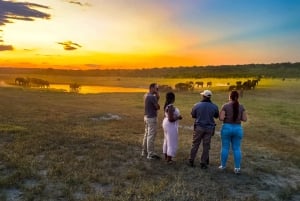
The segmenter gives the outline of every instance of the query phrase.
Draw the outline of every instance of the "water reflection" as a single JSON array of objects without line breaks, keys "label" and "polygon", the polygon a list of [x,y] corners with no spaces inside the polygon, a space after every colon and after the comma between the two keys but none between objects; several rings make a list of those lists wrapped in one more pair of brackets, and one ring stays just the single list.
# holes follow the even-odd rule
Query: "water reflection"
[{"label": "water reflection", "polygon": [[[94,93],[123,93],[142,92],[147,92],[147,89],[143,88],[131,88],[123,87],[105,86],[81,86],[79,92],[79,93],[83,94]],[[61,90],[66,92],[70,92],[70,88],[69,85],[59,84],[51,84],[50,86],[50,90],[51,89]]]}]

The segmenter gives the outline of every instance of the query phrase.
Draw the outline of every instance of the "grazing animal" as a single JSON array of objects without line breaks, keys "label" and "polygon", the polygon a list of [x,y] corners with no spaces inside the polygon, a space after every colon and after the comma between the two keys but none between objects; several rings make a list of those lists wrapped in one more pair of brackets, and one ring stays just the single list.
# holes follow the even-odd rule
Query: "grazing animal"
[{"label": "grazing animal", "polygon": [[194,82],[192,81],[187,82],[186,83],[188,86],[188,90],[193,91],[194,89]]},{"label": "grazing animal", "polygon": [[172,91],[172,87],[168,85],[158,85],[159,91],[163,91],[164,92],[168,91]]},{"label": "grazing animal", "polygon": [[257,80],[252,80],[252,84],[253,88],[258,85],[259,80],[255,79]]},{"label": "grazing animal", "polygon": [[21,77],[17,77],[15,80],[15,84],[21,86],[28,86],[29,84],[29,80],[25,78]]},{"label": "grazing animal", "polygon": [[50,85],[48,81],[42,79],[36,78],[29,78],[30,82],[30,85],[33,87],[48,88]]},{"label": "grazing animal", "polygon": [[199,81],[194,83],[198,86],[197,87],[201,86],[203,89],[204,82],[203,81]]},{"label": "grazing animal", "polygon": [[246,90],[249,90],[254,89],[258,82],[258,80],[247,80],[249,81],[246,81],[242,84],[242,88]]},{"label": "grazing animal", "polygon": [[179,83],[175,84],[175,89],[178,91],[188,91],[189,87],[189,85],[185,83]]},{"label": "grazing animal", "polygon": [[70,92],[78,93],[80,89],[81,86],[77,83],[72,83],[68,86],[70,87]]}]

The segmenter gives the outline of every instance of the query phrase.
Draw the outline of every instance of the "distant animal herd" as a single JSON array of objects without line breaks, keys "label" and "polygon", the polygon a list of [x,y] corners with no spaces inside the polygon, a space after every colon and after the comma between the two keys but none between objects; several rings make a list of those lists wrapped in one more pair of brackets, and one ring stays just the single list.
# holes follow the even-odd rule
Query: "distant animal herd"
[{"label": "distant animal herd", "polygon": [[[213,82],[209,81],[205,83],[202,81],[195,81],[197,82],[190,81],[186,81],[188,82],[183,82],[177,83],[176,82],[174,90],[171,86],[167,85],[159,85],[159,90],[162,91],[173,91],[171,90],[178,91],[192,91],[196,88],[200,88],[206,87],[208,88],[213,86]],[[248,80],[244,82],[240,81],[236,81],[236,85],[230,85],[230,83],[227,83],[228,89],[229,91],[234,90],[250,90],[255,89],[255,88],[258,84],[260,80],[260,78],[258,79]]]},{"label": "distant animal herd", "polygon": [[[24,87],[28,87],[45,88],[49,88],[50,86],[50,85],[49,81],[38,78],[21,77],[17,77],[16,79],[15,77],[15,85],[21,86]],[[79,90],[81,86],[77,83],[72,83],[68,86],[70,87],[70,92],[79,92]]]},{"label": "distant animal herd", "polygon": [[[172,86],[166,85],[159,85],[159,90],[162,91],[192,91],[196,88],[200,88],[206,87],[208,88],[213,86],[213,82],[209,81],[205,83],[202,81],[198,81],[194,82],[192,81],[188,81],[186,82],[180,82],[175,84],[175,88],[173,90]],[[51,86],[50,85],[49,81],[38,78],[32,78],[18,77],[16,78],[15,79],[15,84],[19,86],[28,87],[48,88]],[[260,78],[256,79],[248,80],[244,82],[240,81],[236,81],[236,85],[230,85],[230,83],[227,83],[228,89],[229,91],[234,90],[248,90],[255,89],[255,88],[258,84],[260,80]],[[69,85],[71,93],[72,92],[78,92],[81,86],[77,83],[72,83]]]},{"label": "distant animal herd", "polygon": [[30,78],[19,77],[15,78],[15,84],[20,86],[33,87],[45,88],[49,88],[50,85],[48,81],[42,79],[36,78]]}]

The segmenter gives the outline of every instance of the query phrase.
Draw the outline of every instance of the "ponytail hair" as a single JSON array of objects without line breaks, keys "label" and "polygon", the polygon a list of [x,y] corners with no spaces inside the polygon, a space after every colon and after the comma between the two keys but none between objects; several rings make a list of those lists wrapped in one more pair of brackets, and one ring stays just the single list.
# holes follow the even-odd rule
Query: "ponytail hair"
[{"label": "ponytail hair", "polygon": [[166,99],[164,107],[164,111],[165,110],[167,106],[175,101],[175,94],[172,92],[168,92],[166,95]]},{"label": "ponytail hair", "polygon": [[230,95],[230,100],[234,101],[233,102],[233,120],[236,121],[238,117],[239,113],[239,103],[238,101],[239,95],[238,91],[235,90],[231,92]]}]

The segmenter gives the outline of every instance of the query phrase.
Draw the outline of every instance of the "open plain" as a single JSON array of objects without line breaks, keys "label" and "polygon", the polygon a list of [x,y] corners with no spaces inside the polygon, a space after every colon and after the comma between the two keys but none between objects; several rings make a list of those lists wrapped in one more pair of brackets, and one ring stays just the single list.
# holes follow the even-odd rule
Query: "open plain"
[{"label": "open plain", "polygon": [[[140,157],[144,129],[143,116],[143,93],[111,93],[91,94],[69,93],[44,89],[31,89],[3,84],[0,88],[0,200],[11,200],[15,201],[32,200],[90,201],[103,200],[107,201],[144,200],[166,201],[173,200],[180,201],[241,200],[245,201],[264,200],[300,200],[300,100],[300,79],[262,79],[254,90],[245,91],[240,101],[246,108],[249,120],[243,124],[245,132],[242,147],[243,154],[242,175],[233,175],[232,154],[229,159],[227,171],[219,172],[220,137],[219,132],[221,124],[217,119],[216,133],[213,137],[210,155],[210,167],[203,171],[196,162],[196,168],[190,168],[186,164],[191,145],[193,120],[190,115],[193,104],[200,100],[199,91],[207,88],[197,88],[193,91],[176,92],[176,104],[179,108],[184,119],[180,122],[179,137],[180,143],[175,165],[166,165],[163,160],[149,161]],[[124,78],[116,80],[105,80],[110,86],[147,87],[152,82],[173,85],[180,80],[156,78]],[[219,107],[228,100],[228,87],[212,86],[213,100]],[[156,142],[156,151],[161,154],[163,133],[160,125]],[[161,92],[160,105],[164,104],[165,92]],[[159,111],[159,121],[162,122],[163,112]]]}]

